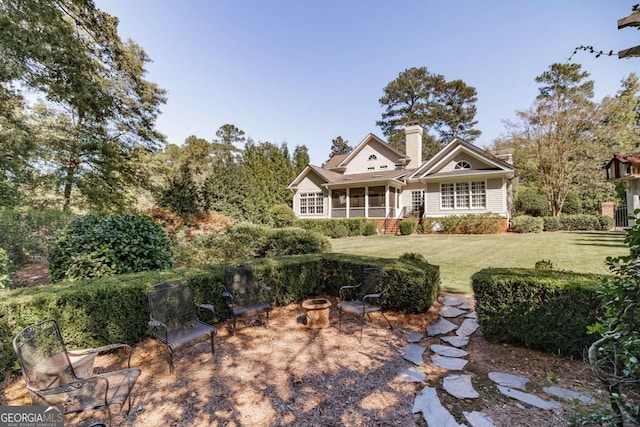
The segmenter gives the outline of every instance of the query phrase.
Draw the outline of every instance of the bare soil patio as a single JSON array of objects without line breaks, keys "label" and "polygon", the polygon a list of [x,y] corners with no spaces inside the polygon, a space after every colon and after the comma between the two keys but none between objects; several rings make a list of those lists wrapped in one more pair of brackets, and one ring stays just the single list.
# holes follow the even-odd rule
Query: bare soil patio
[{"label": "bare soil patio", "polygon": [[[474,385],[481,398],[460,400],[446,395],[439,385],[446,371],[429,363],[429,358],[425,356],[427,383],[407,383],[399,379],[399,372],[410,364],[401,357],[407,332],[423,332],[437,317],[439,303],[421,315],[387,314],[395,329],[389,330],[384,319],[374,314],[374,322],[365,326],[362,342],[358,340],[359,322],[354,318],[347,318],[342,331],[338,330],[338,314],[334,305],[331,310],[331,325],[325,329],[309,329],[299,320],[305,315],[300,303],[273,309],[268,328],[241,324],[235,336],[228,334],[224,323],[217,325],[216,354],[213,361],[206,341],[178,353],[175,373],[169,373],[165,350],[150,339],[135,346],[131,365],[142,368],[142,374],[135,387],[131,415],[117,414],[113,425],[129,426],[426,426],[419,415],[411,414],[415,397],[426,385],[437,386],[444,406],[462,423],[462,411],[481,410],[491,415],[498,426],[565,426],[566,411],[552,412],[527,407],[499,394],[486,378],[488,371],[500,371],[529,377],[535,389],[554,384],[579,390],[603,398],[602,393],[582,361],[559,358],[535,351],[487,342],[479,332],[473,335],[467,348],[470,362],[465,370],[474,376]],[[2,385],[0,403],[6,405],[30,404],[21,376],[9,376]],[[67,417],[67,425],[86,425],[87,419]],[[96,410],[93,415],[99,417],[104,414]],[[438,342],[437,337],[426,341]]]}]

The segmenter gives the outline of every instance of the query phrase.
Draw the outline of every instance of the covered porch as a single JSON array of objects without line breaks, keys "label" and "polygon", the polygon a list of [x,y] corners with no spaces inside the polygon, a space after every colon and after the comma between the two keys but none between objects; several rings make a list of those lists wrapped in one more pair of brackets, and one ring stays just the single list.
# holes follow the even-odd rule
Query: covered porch
[{"label": "covered porch", "polygon": [[383,185],[372,185],[336,188],[329,188],[329,209],[331,218],[345,218],[360,217],[376,219],[396,218],[400,211],[400,189],[387,183]]}]

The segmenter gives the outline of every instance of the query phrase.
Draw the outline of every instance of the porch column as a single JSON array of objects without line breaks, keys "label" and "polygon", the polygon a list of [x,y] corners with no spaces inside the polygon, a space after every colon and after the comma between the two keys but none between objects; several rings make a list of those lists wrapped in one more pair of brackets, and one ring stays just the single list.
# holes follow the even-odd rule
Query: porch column
[{"label": "porch column", "polygon": [[389,214],[390,207],[389,206],[389,184],[386,184],[385,187],[385,218],[387,218]]},{"label": "porch column", "polygon": [[364,211],[364,217],[367,218],[368,218],[369,197],[368,192],[368,186],[365,186],[364,189],[365,202]]},{"label": "porch column", "polygon": [[350,188],[346,188],[346,211],[345,218],[349,218],[350,216]]},{"label": "porch column", "polygon": [[328,204],[327,202],[328,207],[327,216],[328,218],[332,218],[332,189],[328,189]]}]

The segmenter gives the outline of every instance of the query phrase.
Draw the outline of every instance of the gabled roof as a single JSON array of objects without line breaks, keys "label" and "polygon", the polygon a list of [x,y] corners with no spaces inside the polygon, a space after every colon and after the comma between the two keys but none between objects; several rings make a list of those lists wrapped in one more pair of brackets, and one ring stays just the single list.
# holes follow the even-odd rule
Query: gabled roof
[{"label": "gabled roof", "polygon": [[312,165],[308,165],[294,180],[288,187],[290,189],[297,187],[304,177],[311,173],[315,174],[321,178],[326,183],[338,180],[343,175],[317,166]]},{"label": "gabled roof", "polygon": [[622,163],[636,164],[640,164],[640,155],[615,155],[612,159],[608,161],[604,167],[607,168],[613,163],[613,161],[617,160]]},{"label": "gabled roof", "polygon": [[[419,179],[430,175],[447,176],[453,176],[483,173],[493,170],[497,171],[513,173],[514,167],[506,162],[493,156],[487,154],[481,149],[459,138],[455,138],[449,144],[421,166],[408,178],[411,179]],[[487,169],[478,169],[470,171],[460,171],[441,173],[437,173],[451,158],[461,151],[463,151],[485,163],[489,166]]]},{"label": "gabled roof", "polygon": [[323,168],[330,169],[338,167],[341,163],[348,155],[349,154],[337,154],[333,156],[330,159],[322,165]]},{"label": "gabled roof", "polygon": [[[395,154],[402,160],[408,159],[406,154],[396,149],[383,140],[377,136],[371,133],[370,133],[336,166],[334,168],[346,167],[347,164],[365,147],[371,143],[374,142],[381,144]],[[325,168],[328,168],[326,164],[325,163]]]}]

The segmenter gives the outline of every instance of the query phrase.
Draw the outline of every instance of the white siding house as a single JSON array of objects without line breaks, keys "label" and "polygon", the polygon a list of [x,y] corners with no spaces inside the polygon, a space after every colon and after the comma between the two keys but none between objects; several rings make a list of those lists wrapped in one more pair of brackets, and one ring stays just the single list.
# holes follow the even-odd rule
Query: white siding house
[{"label": "white siding house", "polygon": [[411,157],[397,150],[375,135],[369,133],[349,155],[338,155],[331,158],[321,167],[308,165],[288,187],[294,192],[293,207],[295,214],[300,218],[332,218],[365,217],[385,224],[391,220],[395,221],[410,216],[439,217],[451,215],[478,214],[490,213],[502,216],[508,221],[510,214],[511,183],[515,172],[511,165],[460,139],[455,139],[429,160],[422,162],[422,127],[414,122],[405,127],[407,152]]}]

